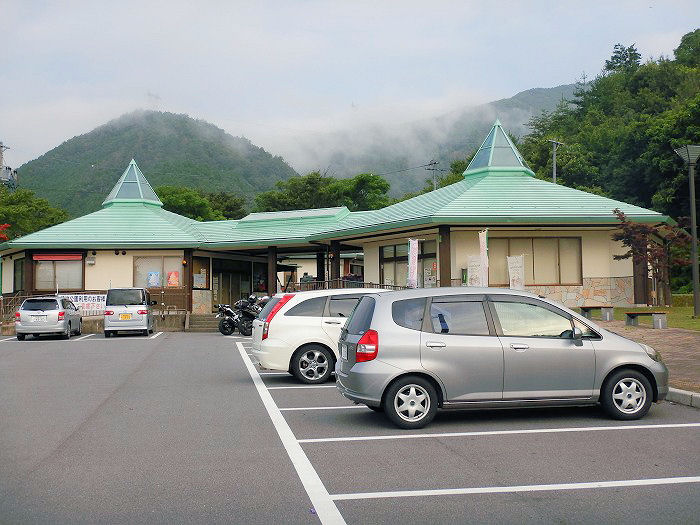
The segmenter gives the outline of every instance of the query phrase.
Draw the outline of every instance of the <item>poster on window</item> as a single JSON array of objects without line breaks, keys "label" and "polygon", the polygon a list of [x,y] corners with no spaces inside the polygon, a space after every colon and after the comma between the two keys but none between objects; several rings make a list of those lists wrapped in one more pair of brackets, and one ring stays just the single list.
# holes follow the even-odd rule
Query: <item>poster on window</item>
[{"label": "poster on window", "polygon": [[206,274],[204,270],[201,271],[203,272],[193,274],[193,287],[197,289],[205,289],[206,287]]},{"label": "poster on window", "polygon": [[481,286],[488,286],[488,251],[487,244],[488,230],[486,229],[478,233],[479,234],[480,258]]},{"label": "poster on window", "polygon": [[408,267],[407,284],[408,288],[417,288],[418,282],[418,239],[409,239],[408,244]]},{"label": "poster on window", "polygon": [[509,277],[509,288],[517,290],[525,290],[524,275],[524,255],[517,255],[515,256],[507,256],[507,262]]},{"label": "poster on window", "polygon": [[482,265],[482,260],[480,256],[468,256],[467,261],[467,285],[470,286],[480,287],[485,286],[483,278]]},{"label": "poster on window", "polygon": [[147,287],[160,287],[160,272],[154,271],[152,271],[147,273]]},{"label": "poster on window", "polygon": [[177,287],[180,285],[179,276],[179,272],[177,271],[171,271],[167,273],[167,286],[170,287]]}]

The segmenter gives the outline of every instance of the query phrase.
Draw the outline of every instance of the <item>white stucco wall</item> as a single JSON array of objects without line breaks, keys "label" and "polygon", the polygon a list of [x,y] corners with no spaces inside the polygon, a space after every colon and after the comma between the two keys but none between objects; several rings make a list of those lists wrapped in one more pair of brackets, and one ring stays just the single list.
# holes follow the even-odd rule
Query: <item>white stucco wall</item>
[{"label": "white stucco wall", "polygon": [[15,255],[14,258],[8,257],[3,258],[2,263],[2,293],[10,293],[14,291],[13,285],[14,273],[14,260],[20,256]]},{"label": "white stucco wall", "polygon": [[[126,250],[126,255],[115,255],[113,250],[98,250],[95,259],[95,265],[85,265],[85,281],[84,286],[86,290],[106,290],[112,287],[133,287],[133,257],[144,256],[173,256],[183,258],[184,250]],[[92,252],[88,250],[88,257],[92,256]]]}]

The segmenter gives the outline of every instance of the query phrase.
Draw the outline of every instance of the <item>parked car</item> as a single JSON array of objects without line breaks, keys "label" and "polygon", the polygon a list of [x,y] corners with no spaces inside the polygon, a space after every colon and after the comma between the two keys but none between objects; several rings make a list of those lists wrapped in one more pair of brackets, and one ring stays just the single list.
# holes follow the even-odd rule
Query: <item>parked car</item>
[{"label": "parked car", "polygon": [[401,428],[421,428],[433,419],[438,408],[447,409],[590,405],[598,404],[614,419],[631,420],[645,416],[652,402],[663,400],[668,393],[668,370],[654,349],[603,329],[580,315],[552,301],[526,292],[487,288],[433,288],[375,294],[364,297],[357,306],[339,340],[340,357],[336,366],[337,388],[348,399],[385,413],[388,418]]},{"label": "parked car", "polygon": [[72,334],[80,335],[82,328],[82,315],[79,309],[68,299],[52,296],[34,297],[26,299],[15,314],[15,330],[18,341],[22,341],[30,334],[36,337],[43,335],[61,335],[68,340]]},{"label": "parked car", "polygon": [[253,356],[265,369],[287,371],[303,382],[308,384],[323,383],[331,377],[337,357],[338,340],[342,328],[353,309],[364,295],[385,290],[378,289],[355,289],[322,290],[292,293],[278,293],[270,299],[253,323]]},{"label": "parked car", "polygon": [[104,336],[107,338],[119,331],[137,331],[147,336],[153,332],[154,321],[152,307],[158,303],[151,300],[148,290],[141,288],[112,288],[107,292],[106,301],[106,307],[104,315]]}]

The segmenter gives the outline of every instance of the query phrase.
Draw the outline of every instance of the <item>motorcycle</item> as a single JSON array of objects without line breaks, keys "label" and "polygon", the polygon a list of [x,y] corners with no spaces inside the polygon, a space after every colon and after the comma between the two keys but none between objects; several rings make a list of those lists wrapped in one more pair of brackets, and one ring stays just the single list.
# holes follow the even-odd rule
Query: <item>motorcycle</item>
[{"label": "motorcycle", "polygon": [[254,319],[258,317],[263,308],[264,304],[270,299],[267,296],[260,298],[252,294],[246,299],[241,299],[234,304],[234,311],[239,314],[239,319],[237,327],[241,335],[248,336],[252,335],[252,324]]},{"label": "motorcycle", "polygon": [[258,316],[262,309],[269,299],[268,295],[260,298],[254,295],[250,295],[247,299],[242,299],[236,302],[232,307],[226,304],[221,304],[215,305],[219,311],[215,317],[220,318],[219,325],[219,331],[224,335],[232,335],[237,328],[241,335],[248,336],[252,335],[252,321]]},{"label": "motorcycle", "polygon": [[217,304],[218,312],[215,318],[220,318],[218,327],[220,332],[224,335],[231,335],[240,324],[240,313],[231,308],[230,305],[224,304]]}]

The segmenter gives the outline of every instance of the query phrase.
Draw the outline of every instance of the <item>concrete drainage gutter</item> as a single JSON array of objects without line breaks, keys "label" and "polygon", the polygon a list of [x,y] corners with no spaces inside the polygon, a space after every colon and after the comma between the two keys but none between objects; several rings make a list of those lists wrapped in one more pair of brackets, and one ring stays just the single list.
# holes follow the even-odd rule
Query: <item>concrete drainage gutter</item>
[{"label": "concrete drainage gutter", "polygon": [[693,407],[700,408],[700,393],[694,392],[673,388],[669,388],[668,394],[666,398],[666,401]]}]

